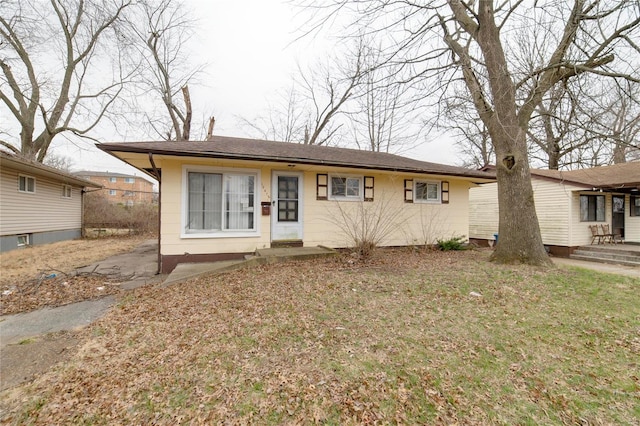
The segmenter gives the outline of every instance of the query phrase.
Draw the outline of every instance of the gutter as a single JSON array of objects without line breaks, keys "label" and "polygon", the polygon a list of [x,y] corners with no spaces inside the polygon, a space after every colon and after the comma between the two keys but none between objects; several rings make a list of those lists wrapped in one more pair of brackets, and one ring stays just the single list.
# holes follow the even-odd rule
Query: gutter
[{"label": "gutter", "polygon": [[367,164],[354,164],[347,162],[336,161],[314,160],[306,158],[297,158],[274,156],[249,156],[242,154],[237,154],[214,152],[200,152],[184,151],[162,150],[154,150],[140,149],[129,147],[118,147],[113,145],[104,147],[100,144],[96,144],[98,148],[118,158],[113,152],[125,152],[129,153],[167,155],[171,156],[184,157],[210,158],[231,159],[246,161],[271,161],[281,163],[292,163],[310,165],[319,165],[343,167],[362,169],[398,172],[427,174],[482,179],[486,179],[490,182],[495,181],[495,177],[490,177],[478,176],[475,174],[465,174],[439,170],[429,170],[414,168],[399,168]]}]

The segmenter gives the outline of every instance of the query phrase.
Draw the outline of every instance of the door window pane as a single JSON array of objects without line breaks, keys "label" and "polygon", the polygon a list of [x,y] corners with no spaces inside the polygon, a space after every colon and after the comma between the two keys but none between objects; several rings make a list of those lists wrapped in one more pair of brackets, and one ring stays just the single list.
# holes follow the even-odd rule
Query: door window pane
[{"label": "door window pane", "polygon": [[283,222],[298,222],[298,177],[294,176],[278,176],[278,221]]}]

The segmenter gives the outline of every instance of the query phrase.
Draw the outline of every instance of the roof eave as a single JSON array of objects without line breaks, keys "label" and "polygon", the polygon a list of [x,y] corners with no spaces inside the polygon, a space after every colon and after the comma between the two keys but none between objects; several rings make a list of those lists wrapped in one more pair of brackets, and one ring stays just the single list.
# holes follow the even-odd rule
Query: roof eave
[{"label": "roof eave", "polygon": [[368,169],[397,172],[430,174],[437,175],[461,177],[484,180],[491,183],[496,179],[475,174],[464,174],[445,171],[428,170],[408,167],[404,168],[366,164],[355,164],[347,162],[318,160],[307,158],[298,158],[263,155],[256,155],[236,154],[224,152],[209,151],[205,152],[195,151],[182,151],[155,149],[145,149],[128,146],[118,146],[118,144],[97,144],[98,148],[124,161],[113,152],[122,152],[144,154],[151,153],[155,155],[163,155],[185,157],[210,158],[217,158],[246,161],[269,161],[281,163],[290,163],[310,165],[319,165],[345,167],[360,169]]},{"label": "roof eave", "polygon": [[2,163],[7,163],[9,167],[27,174],[34,174],[46,177],[79,187],[83,187],[102,188],[103,186],[97,183],[77,177],[73,175],[51,167],[26,161],[24,160],[3,155],[1,158]]}]

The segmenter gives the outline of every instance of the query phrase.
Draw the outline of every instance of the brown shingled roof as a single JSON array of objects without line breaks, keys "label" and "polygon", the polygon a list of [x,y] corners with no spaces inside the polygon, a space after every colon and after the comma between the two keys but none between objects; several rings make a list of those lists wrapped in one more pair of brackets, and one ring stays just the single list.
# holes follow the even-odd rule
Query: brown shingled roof
[{"label": "brown shingled roof", "polygon": [[342,148],[299,144],[220,136],[215,136],[207,141],[180,141],[113,143],[96,144],[98,148],[110,153],[124,152],[149,153],[168,155],[267,161],[373,169],[378,170],[425,173],[495,180],[495,174],[466,168],[420,161],[392,154]]},{"label": "brown shingled roof", "polygon": [[543,177],[589,187],[601,189],[618,189],[623,190],[640,187],[640,162],[629,162],[627,163],[576,170],[566,171],[535,169],[530,170],[533,176]]}]

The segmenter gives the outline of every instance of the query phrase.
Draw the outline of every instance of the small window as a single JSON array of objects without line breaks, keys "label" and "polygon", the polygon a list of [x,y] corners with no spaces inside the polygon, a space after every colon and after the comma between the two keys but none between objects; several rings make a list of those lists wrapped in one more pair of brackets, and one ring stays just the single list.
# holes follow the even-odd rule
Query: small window
[{"label": "small window", "polygon": [[331,176],[330,181],[330,192],[332,199],[347,199],[358,200],[362,199],[362,177],[353,177]]},{"label": "small window", "polygon": [[124,182],[127,183],[131,184],[135,182],[135,178],[130,177],[126,177],[125,179],[124,177]]},{"label": "small window", "polygon": [[127,200],[125,204],[127,208],[128,207],[132,207],[134,205],[134,201],[132,200]]},{"label": "small window", "polygon": [[63,185],[62,188],[62,197],[65,198],[71,198],[72,196],[72,187],[68,185]]},{"label": "small window", "polygon": [[631,196],[630,199],[630,204],[631,202],[630,209],[630,216],[633,216],[640,217],[640,196]]},{"label": "small window", "polygon": [[414,192],[415,202],[440,202],[440,182],[436,182],[424,181],[416,180]]},{"label": "small window", "polygon": [[18,235],[17,238],[17,246],[20,247],[24,247],[29,245],[30,243],[30,239],[28,234],[24,234],[22,235]]},{"label": "small window", "polygon": [[580,195],[580,220],[584,222],[601,222],[605,221],[605,199],[604,195]]},{"label": "small window", "polygon": [[21,175],[19,175],[19,191],[22,192],[31,193],[35,193],[35,178],[27,176]]},{"label": "small window", "polygon": [[115,177],[110,177],[109,180],[109,182],[114,183],[118,182],[117,181],[117,178]]},{"label": "small window", "polygon": [[113,189],[110,189],[109,191],[109,195],[112,196],[116,196],[117,194],[117,190]]},{"label": "small window", "polygon": [[134,192],[132,191],[124,191],[124,194],[122,194],[126,197],[130,197],[134,196]]}]

